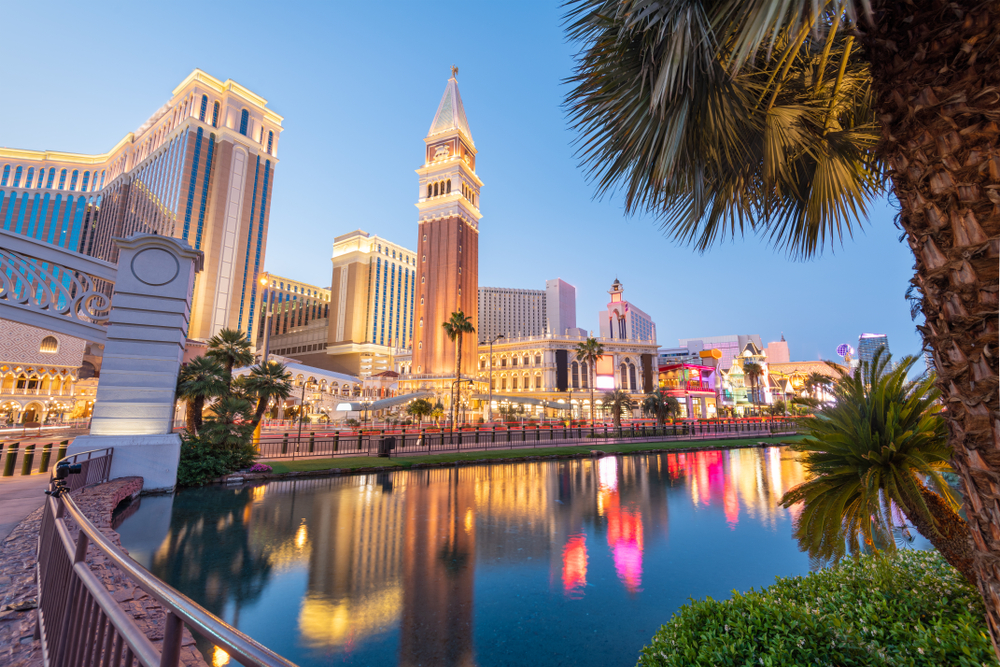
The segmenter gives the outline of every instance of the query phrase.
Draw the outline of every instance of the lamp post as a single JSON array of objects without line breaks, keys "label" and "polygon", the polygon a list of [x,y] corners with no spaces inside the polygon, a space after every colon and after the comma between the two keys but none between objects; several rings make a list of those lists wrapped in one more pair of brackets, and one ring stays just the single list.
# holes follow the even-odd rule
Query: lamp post
[{"label": "lamp post", "polygon": [[262,365],[266,365],[269,356],[270,328],[272,312],[271,304],[272,298],[272,290],[268,289],[270,284],[269,273],[264,273],[260,279],[260,283],[265,289],[265,322],[264,341],[262,359]]},{"label": "lamp post", "polygon": [[[460,379],[452,381],[451,392],[451,405],[454,406],[455,404],[455,386],[459,383],[464,381]],[[474,382],[471,380],[467,380],[469,387],[474,387]],[[456,424],[452,423],[451,427],[453,431]],[[453,409],[453,415],[455,412]]]},{"label": "lamp post", "polygon": [[492,422],[492,391],[493,387],[492,376],[492,347],[495,342],[506,337],[502,333],[488,342],[489,348],[489,353],[488,392],[488,421]]}]

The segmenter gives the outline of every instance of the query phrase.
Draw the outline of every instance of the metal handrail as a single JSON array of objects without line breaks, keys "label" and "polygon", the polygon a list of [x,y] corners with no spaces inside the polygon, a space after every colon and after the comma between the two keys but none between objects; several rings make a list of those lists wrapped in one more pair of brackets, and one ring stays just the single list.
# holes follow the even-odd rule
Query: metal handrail
[{"label": "metal handrail", "polygon": [[[48,497],[39,538],[37,577],[39,594],[39,629],[36,635],[41,639],[45,667],[91,662],[110,666],[131,665],[134,659],[146,667],[176,667],[179,661],[184,623],[194,632],[225,651],[231,658],[248,667],[297,667],[293,663],[263,646],[160,580],[134,561],[110,540],[86,517],[69,494],[62,492]],[[116,565],[140,588],[163,606],[167,613],[162,650],[156,648],[129,615],[125,614],[84,561],[87,549],[91,544]],[[66,514],[80,527],[75,546],[65,523]],[[53,635],[58,646],[48,646],[48,635]],[[102,451],[114,452],[110,449],[78,453],[76,457]],[[86,460],[95,461],[99,458],[91,456]]]}]

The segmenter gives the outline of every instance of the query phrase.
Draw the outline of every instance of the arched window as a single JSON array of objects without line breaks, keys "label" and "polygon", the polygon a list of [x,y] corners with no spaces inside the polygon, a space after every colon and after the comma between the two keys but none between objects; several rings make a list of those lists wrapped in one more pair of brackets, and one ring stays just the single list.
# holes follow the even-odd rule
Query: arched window
[{"label": "arched window", "polygon": [[56,172],[56,168],[50,168],[48,173],[48,177],[46,183],[46,189],[52,188],[54,181]]},{"label": "arched window", "polygon": [[450,195],[451,189],[451,181],[449,178],[446,183],[446,193]]},{"label": "arched window", "polygon": [[536,375],[535,378],[535,383],[534,388],[537,389],[541,389],[542,387],[542,378],[540,375]]},{"label": "arched window", "polygon": [[[101,174],[100,189],[104,187],[106,171],[102,170]],[[51,179],[51,174],[50,177]]]},{"label": "arched window", "polygon": [[241,116],[239,132],[245,136],[247,135],[249,120],[249,114],[248,110],[244,109],[241,112]]},{"label": "arched window", "polygon": [[220,104],[217,100],[213,106],[212,127],[218,127],[218,120],[220,112]]},{"label": "arched window", "polygon": [[45,169],[41,168],[38,172],[38,177],[36,183],[36,188],[40,189],[44,187],[44,183]]},{"label": "arched window", "polygon": [[270,156],[271,153],[272,155],[274,134],[273,131],[268,131],[267,152]]},{"label": "arched window", "polygon": [[32,188],[32,182],[34,178],[34,168],[32,167],[27,170],[27,173],[25,183],[25,188]]},{"label": "arched window", "polygon": [[585,388],[589,388],[589,379],[588,364],[584,361],[581,365],[582,387]]},{"label": "arched window", "polygon": [[627,367],[623,362],[620,366],[620,381],[622,389],[628,389],[628,384]]},{"label": "arched window", "polygon": [[0,177],[0,186],[5,187],[7,186],[10,173],[10,165],[5,165],[3,170],[2,177]]},{"label": "arched window", "polygon": [[17,166],[15,172],[14,179],[11,187],[20,187],[20,184],[22,175],[23,167]]},{"label": "arched window", "polygon": [[433,196],[438,196],[438,183],[434,183],[433,188]]},{"label": "arched window", "polygon": [[506,367],[507,365],[507,361],[506,357],[501,357],[500,362],[500,366],[502,367]]},{"label": "arched window", "polygon": [[579,373],[580,369],[578,363],[574,361],[571,367],[571,388],[579,388],[580,384],[579,379]]},{"label": "arched window", "polygon": [[62,169],[60,173],[58,188],[59,190],[65,189],[66,179],[68,171],[67,169]]},{"label": "arched window", "polygon": [[517,376],[512,376],[511,381],[511,389],[516,391],[518,388],[518,380]]},{"label": "arched window", "polygon": [[204,122],[206,117],[207,110],[208,104],[208,99],[207,95],[203,95],[201,100],[201,104],[199,114],[199,121]]},{"label": "arched window", "polygon": [[58,352],[58,340],[52,336],[47,336],[42,339],[40,346],[40,352],[42,353],[53,354]]},{"label": "arched window", "polygon": [[427,198],[429,198],[432,196],[433,186],[430,184],[428,184],[427,189]]},{"label": "arched window", "polygon": [[81,190],[84,192],[86,192],[88,188],[90,179],[90,171],[84,172]]},{"label": "arched window", "polygon": [[501,391],[505,391],[506,389],[506,379],[505,377],[501,377],[500,382],[500,387]]},{"label": "arched window", "polygon": [[633,363],[629,363],[628,367],[629,375],[629,388],[633,391],[637,390],[636,373],[636,369]]},{"label": "arched window", "polygon": [[540,354],[536,354],[535,357],[535,365],[541,365],[542,361],[542,357]]}]

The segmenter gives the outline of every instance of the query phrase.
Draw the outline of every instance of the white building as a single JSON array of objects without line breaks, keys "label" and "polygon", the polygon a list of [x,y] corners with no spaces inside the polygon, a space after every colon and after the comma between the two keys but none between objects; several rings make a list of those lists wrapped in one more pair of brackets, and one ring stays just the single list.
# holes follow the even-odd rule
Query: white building
[{"label": "white building", "polygon": [[570,330],[576,328],[576,287],[558,278],[546,281],[546,324],[548,332],[563,336]]},{"label": "white building", "polygon": [[478,340],[492,340],[502,334],[505,338],[539,336],[549,333],[564,334],[576,327],[576,291],[574,286],[558,278],[546,281],[546,290],[533,290],[487,287],[479,287],[478,316]]},{"label": "white building", "polygon": [[611,339],[638,340],[656,343],[656,328],[650,316],[631,303],[624,299],[622,285],[616,278],[609,291],[611,298],[607,310],[599,312],[600,332],[602,337]]}]

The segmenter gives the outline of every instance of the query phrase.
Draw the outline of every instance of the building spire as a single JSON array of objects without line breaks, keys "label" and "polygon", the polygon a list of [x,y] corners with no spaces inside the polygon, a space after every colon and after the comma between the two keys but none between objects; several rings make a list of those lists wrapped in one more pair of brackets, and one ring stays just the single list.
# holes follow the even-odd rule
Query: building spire
[{"label": "building spire", "polygon": [[459,71],[458,67],[454,65],[452,65],[451,70],[452,77],[450,78],[456,78]]},{"label": "building spire", "polygon": [[452,66],[452,77],[447,81],[446,88],[442,97],[428,133],[428,137],[458,130],[467,140],[474,145],[458,86],[456,77],[458,70],[457,66]]}]

